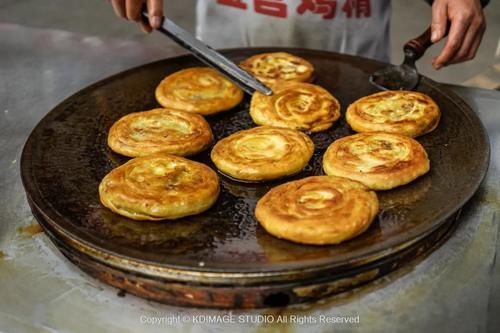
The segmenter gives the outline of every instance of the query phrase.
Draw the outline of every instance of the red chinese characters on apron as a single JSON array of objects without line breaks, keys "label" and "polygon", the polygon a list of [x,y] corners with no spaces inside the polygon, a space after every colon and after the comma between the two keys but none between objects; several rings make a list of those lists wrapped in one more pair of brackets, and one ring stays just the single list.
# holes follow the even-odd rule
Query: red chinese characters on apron
[{"label": "red chinese characters on apron", "polygon": [[387,61],[389,60],[389,34],[390,0],[198,0],[197,11],[197,36],[216,48],[254,46],[278,46],[301,47],[328,50],[357,55]]}]

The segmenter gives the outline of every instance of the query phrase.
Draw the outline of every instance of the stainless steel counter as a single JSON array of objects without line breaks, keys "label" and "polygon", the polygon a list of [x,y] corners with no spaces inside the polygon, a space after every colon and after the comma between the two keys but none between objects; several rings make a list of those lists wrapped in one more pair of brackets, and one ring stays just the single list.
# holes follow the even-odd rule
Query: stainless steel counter
[{"label": "stainless steel counter", "polygon": [[[62,257],[44,234],[18,229],[35,223],[26,201],[19,174],[19,159],[23,145],[33,127],[53,107],[66,97],[95,81],[136,65],[179,54],[181,50],[166,42],[156,48],[145,48],[134,42],[104,39],[51,30],[34,29],[0,23],[0,331],[5,332],[222,332],[284,331],[339,332],[359,331],[376,332],[500,332],[500,264],[494,260],[500,252],[500,92],[457,87],[452,88],[476,110],[487,128],[492,148],[492,159],[487,178],[480,190],[463,211],[458,228],[447,242],[424,260],[394,273],[366,287],[316,303],[277,310],[225,311],[179,308],[153,303],[128,295],[118,296],[117,291],[87,276]],[[358,324],[323,323],[326,319],[335,320],[335,316],[352,316],[359,319]],[[230,315],[235,324],[199,322],[224,319],[197,315]],[[155,318],[162,322],[155,324],[151,323]]]}]

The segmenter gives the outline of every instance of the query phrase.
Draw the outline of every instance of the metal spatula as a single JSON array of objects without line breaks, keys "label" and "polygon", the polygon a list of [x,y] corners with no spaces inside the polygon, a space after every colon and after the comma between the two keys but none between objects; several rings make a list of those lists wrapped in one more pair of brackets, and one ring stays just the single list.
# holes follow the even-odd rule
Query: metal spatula
[{"label": "metal spatula", "polygon": [[[377,87],[383,90],[412,90],[416,88],[419,82],[420,77],[415,64],[417,60],[421,58],[429,47],[433,44],[431,41],[431,26],[427,30],[418,37],[411,40],[406,43],[403,48],[404,52],[404,60],[402,64],[397,66],[392,65],[377,71],[372,74],[369,79],[370,82]],[[443,38],[447,36],[452,22],[448,22],[445,34]],[[481,5],[483,8],[488,4],[489,0],[481,0]],[[425,0],[431,5],[433,4],[433,0]]]},{"label": "metal spatula", "polygon": [[403,48],[404,52],[404,61],[400,66],[391,65],[375,72],[370,76],[369,81],[377,87],[383,90],[411,90],[415,89],[419,82],[420,76],[416,67],[415,62],[422,57],[427,49],[433,44],[431,41],[431,26],[425,32],[418,37],[411,40],[406,43]]}]

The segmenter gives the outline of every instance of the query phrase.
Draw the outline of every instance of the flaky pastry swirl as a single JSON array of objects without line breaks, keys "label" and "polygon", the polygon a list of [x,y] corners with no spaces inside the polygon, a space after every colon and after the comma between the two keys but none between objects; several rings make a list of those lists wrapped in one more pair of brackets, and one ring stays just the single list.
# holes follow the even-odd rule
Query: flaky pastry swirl
[{"label": "flaky pastry swirl", "polygon": [[166,77],[158,86],[155,93],[157,101],[164,107],[171,108],[207,115],[229,110],[239,104],[243,98],[243,91],[221,74],[210,68],[196,67],[182,70],[174,73]]},{"label": "flaky pastry swirl", "polygon": [[137,220],[151,220],[174,219],[203,212],[214,204],[219,194],[219,181],[216,173],[206,165],[180,157],[161,153],[133,159],[114,169],[104,177],[99,186],[100,199],[102,204],[118,214]]},{"label": "flaky pastry swirl", "polygon": [[428,172],[430,167],[430,162],[424,149],[417,141],[409,137],[397,134],[375,132],[373,133],[362,133],[345,137],[335,141],[329,146],[323,157],[323,167],[326,174],[348,178],[358,181],[375,190],[385,190],[409,183],[418,177]]},{"label": "flaky pastry swirl", "polygon": [[367,229],[375,217],[378,211],[378,202],[376,194],[360,183],[344,178],[329,176],[313,176],[280,185],[272,189],[258,201],[255,212],[257,220],[269,233],[277,237],[304,244],[336,244],[355,237]]},{"label": "flaky pastry swirl", "polygon": [[358,132],[382,132],[403,134],[412,137],[416,137],[433,131],[438,125],[440,118],[440,110],[436,103],[428,96],[419,92],[409,91],[385,91],[364,97],[356,101],[348,107],[346,114],[346,120],[353,129]]},{"label": "flaky pastry swirl", "polygon": [[280,127],[284,127],[309,132],[317,132],[330,128],[340,115],[340,106],[338,101],[329,92],[322,88],[313,84],[297,82],[281,82],[273,87],[273,96],[266,96],[257,92],[252,97],[250,109],[250,114],[253,120],[256,124]]},{"label": "flaky pastry swirl", "polygon": [[219,141],[214,147],[211,153],[211,159],[220,171],[234,178],[251,181],[258,181],[274,179],[297,173],[306,166],[314,151],[314,145],[311,139],[304,133],[289,129],[265,126],[261,126],[237,132]]},{"label": "flaky pastry swirl", "polygon": [[207,148],[213,140],[213,136],[209,125],[203,117],[197,114],[178,110],[157,108],[149,111],[139,112],[129,114],[121,118],[111,126],[108,136],[108,144],[112,150],[120,154],[131,157],[145,156],[154,153],[163,152],[179,156],[187,156],[195,154]]},{"label": "flaky pastry swirl", "polygon": [[285,52],[277,52],[273,53],[267,53],[255,55],[239,63],[241,67],[255,76],[261,81],[267,84],[273,84],[280,80],[302,82],[306,82],[311,81],[313,75],[314,69],[313,65],[307,61],[301,58]]}]

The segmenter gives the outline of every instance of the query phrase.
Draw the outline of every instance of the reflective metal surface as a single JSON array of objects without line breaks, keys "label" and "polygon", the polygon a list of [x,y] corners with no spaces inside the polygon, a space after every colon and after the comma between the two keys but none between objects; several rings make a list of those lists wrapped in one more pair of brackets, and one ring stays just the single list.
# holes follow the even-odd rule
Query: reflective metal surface
[{"label": "reflective metal surface", "polygon": [[[184,309],[151,303],[128,295],[124,298],[117,296],[115,290],[87,277],[60,255],[43,233],[36,233],[36,228],[17,229],[34,223],[25,198],[19,176],[19,158],[22,146],[32,128],[46,113],[65,97],[99,79],[132,66],[173,55],[178,49],[172,47],[172,53],[166,54],[163,44],[157,49],[142,49],[138,44],[80,36],[58,31],[34,30],[8,25],[0,25],[0,147],[1,151],[0,202],[0,330],[10,332],[66,331],[71,332],[147,332],[200,332],[210,330],[219,332],[280,330],[330,332],[332,324],[303,324],[297,323],[275,324],[245,322],[237,325],[212,324],[202,325],[189,322],[154,325],[141,322],[141,316],[159,316],[210,314],[226,314],[226,311]],[[333,324],[340,331],[394,332],[399,331],[482,332],[498,330],[500,306],[500,269],[494,253],[500,253],[498,229],[500,201],[499,194],[500,142],[500,94],[496,92],[461,88],[454,88],[478,113],[488,130],[492,147],[492,161],[486,180],[480,190],[463,211],[458,229],[446,243],[425,260],[407,269],[388,276],[376,284],[314,304],[278,310],[282,314],[305,316],[336,315],[360,315],[359,324]],[[277,314],[277,310],[239,311],[232,314]]]}]

